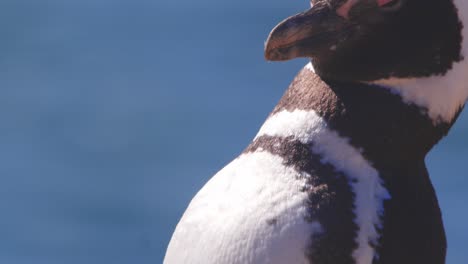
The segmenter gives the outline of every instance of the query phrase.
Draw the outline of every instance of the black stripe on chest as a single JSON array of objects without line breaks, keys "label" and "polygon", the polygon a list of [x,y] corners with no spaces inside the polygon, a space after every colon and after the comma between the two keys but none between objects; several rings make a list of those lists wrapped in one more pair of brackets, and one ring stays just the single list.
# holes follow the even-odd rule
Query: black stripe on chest
[{"label": "black stripe on chest", "polygon": [[436,143],[446,135],[462,110],[462,107],[450,123],[442,122],[435,125],[425,113],[426,109],[403,102],[401,97],[384,88],[366,84],[326,82],[306,68],[299,73],[271,115],[284,111],[304,110],[314,111],[325,120],[328,126],[342,137],[347,138],[354,148],[362,150],[362,155],[378,172],[392,198],[384,202],[383,230],[379,230],[381,234],[374,264],[412,264],[416,263],[437,264],[445,263],[446,242],[441,215],[436,196],[424,163],[425,156]]},{"label": "black stripe on chest", "polygon": [[352,254],[357,246],[356,239],[358,230],[358,226],[354,223],[355,216],[354,211],[354,200],[355,196],[350,186],[347,178],[343,173],[336,171],[333,166],[321,162],[322,157],[312,152],[312,145],[303,143],[290,137],[286,138],[267,136],[261,136],[254,141],[243,153],[250,153],[258,151],[265,151],[283,158],[285,166],[293,167],[300,173],[304,172],[310,175],[307,181],[309,186],[314,186],[304,190],[308,195],[306,221],[311,222],[319,221],[324,232],[316,234],[311,234],[312,243],[305,253],[311,263],[330,264],[355,264]]}]

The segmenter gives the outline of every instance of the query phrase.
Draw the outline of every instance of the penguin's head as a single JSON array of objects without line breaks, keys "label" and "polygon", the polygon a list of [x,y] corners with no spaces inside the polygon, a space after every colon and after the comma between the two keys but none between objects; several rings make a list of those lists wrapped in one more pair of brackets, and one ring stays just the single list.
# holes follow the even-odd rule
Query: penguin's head
[{"label": "penguin's head", "polygon": [[300,57],[311,58],[315,70],[322,78],[339,81],[370,81],[388,78],[417,78],[444,74],[452,68],[453,64],[462,60],[462,25],[457,8],[453,1],[459,0],[312,0],[312,8],[285,20],[275,27],[268,38],[265,48],[265,56],[267,60],[282,61]]}]

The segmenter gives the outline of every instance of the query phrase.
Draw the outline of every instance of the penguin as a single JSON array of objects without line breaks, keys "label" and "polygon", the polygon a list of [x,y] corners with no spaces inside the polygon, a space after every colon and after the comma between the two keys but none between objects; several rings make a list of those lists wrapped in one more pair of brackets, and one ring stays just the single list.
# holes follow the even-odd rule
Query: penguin
[{"label": "penguin", "polygon": [[468,50],[468,2],[464,0],[312,0],[310,9],[286,19],[272,30],[265,45],[265,58],[271,61],[285,61],[304,56],[312,60],[297,75],[254,139],[241,155],[216,174],[194,197],[176,228],[166,252],[164,263],[231,264],[263,263],[282,264],[445,264],[447,244],[441,212],[425,163],[426,154],[447,134],[462,110],[468,97],[468,63],[465,57]]}]

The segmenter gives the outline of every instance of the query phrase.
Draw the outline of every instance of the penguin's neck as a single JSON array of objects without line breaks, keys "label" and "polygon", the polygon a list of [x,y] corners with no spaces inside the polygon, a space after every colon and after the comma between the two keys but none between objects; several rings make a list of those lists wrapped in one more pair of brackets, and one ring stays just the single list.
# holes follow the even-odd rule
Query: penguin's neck
[{"label": "penguin's neck", "polygon": [[271,115],[286,111],[292,112],[298,110],[314,112],[323,119],[328,128],[338,133],[342,137],[348,139],[350,144],[362,151],[364,157],[379,168],[390,168],[423,162],[426,155],[436,143],[446,135],[456,119],[456,116],[450,123],[440,122],[436,124],[429,118],[425,109],[415,105],[405,103],[400,95],[393,93],[389,90],[372,84],[358,83],[347,83],[331,82],[323,80],[310,69],[306,67],[298,74]]},{"label": "penguin's neck", "polygon": [[[354,205],[357,222],[360,226],[357,240],[359,245],[353,254],[366,257],[374,255],[368,241],[377,242],[376,255],[380,256],[380,261],[375,263],[422,263],[439,264],[444,263],[445,253],[445,238],[441,215],[436,196],[424,163],[425,156],[436,143],[447,134],[455,119],[448,123],[440,122],[436,124],[421,107],[406,103],[401,96],[381,86],[363,83],[344,83],[325,81],[313,72],[310,67],[306,67],[296,77],[246,152],[265,151],[281,156],[285,165],[294,167],[300,172],[310,176],[312,186],[320,186],[316,182],[326,181],[341,173],[345,176],[355,196]],[[319,168],[330,165],[334,174]],[[378,233],[374,227],[384,227]],[[355,261],[361,263],[371,263],[368,261]],[[422,245],[419,241],[429,241]]]}]

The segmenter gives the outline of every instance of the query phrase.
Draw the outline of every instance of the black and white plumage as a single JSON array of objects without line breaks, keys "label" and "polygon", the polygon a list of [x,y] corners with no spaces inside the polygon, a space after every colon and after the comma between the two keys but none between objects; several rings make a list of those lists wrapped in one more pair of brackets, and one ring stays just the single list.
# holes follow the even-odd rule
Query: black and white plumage
[{"label": "black and white plumage", "polygon": [[286,60],[298,57],[311,57],[313,62],[305,67],[296,77],[253,141],[240,156],[215,175],[193,199],[174,232],[164,260],[165,264],[184,263],[273,263],[350,264],[440,264],[445,263],[446,243],[441,215],[436,196],[423,160],[431,148],[446,135],[461,111],[468,97],[468,63],[464,58],[468,48],[468,26],[468,1],[457,0],[315,0],[310,10],[285,20],[273,30],[266,44],[266,58],[270,60]]}]

